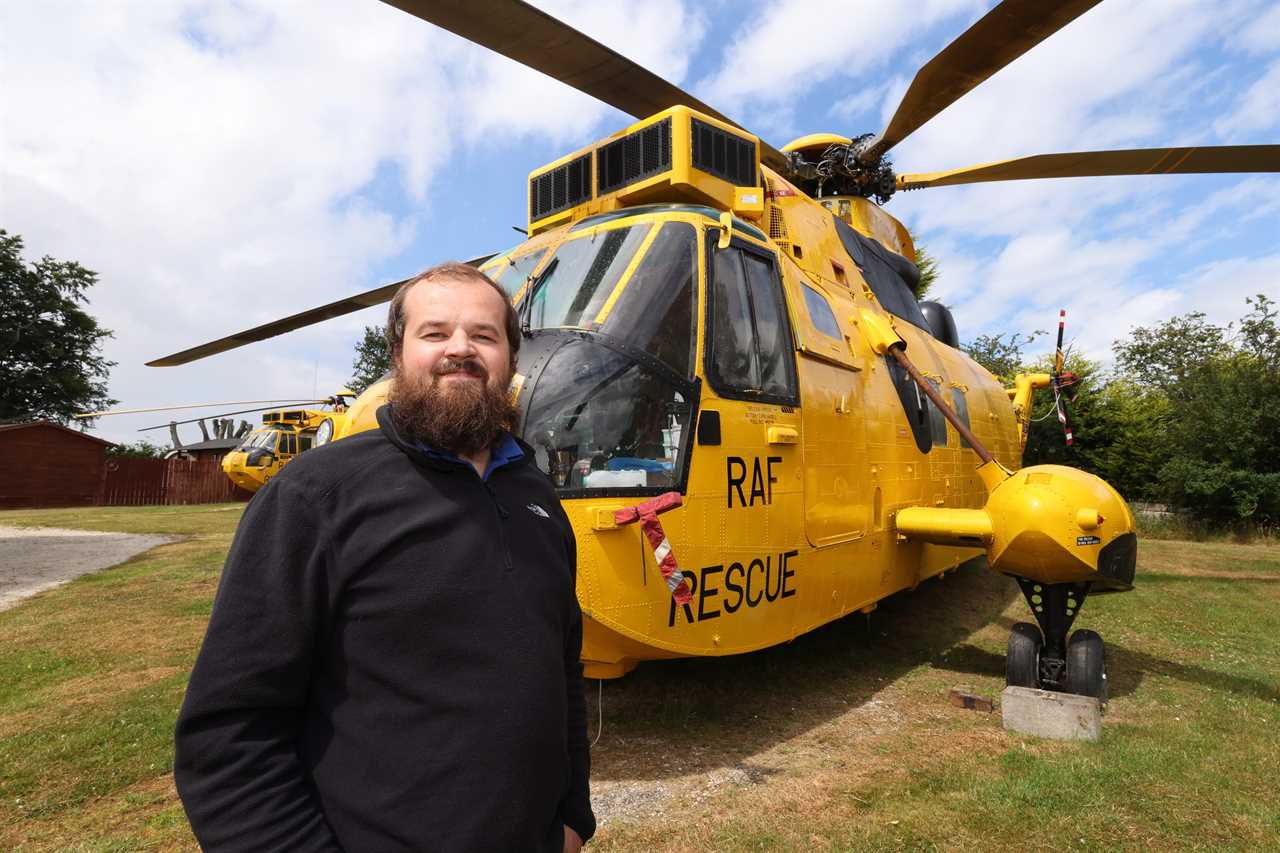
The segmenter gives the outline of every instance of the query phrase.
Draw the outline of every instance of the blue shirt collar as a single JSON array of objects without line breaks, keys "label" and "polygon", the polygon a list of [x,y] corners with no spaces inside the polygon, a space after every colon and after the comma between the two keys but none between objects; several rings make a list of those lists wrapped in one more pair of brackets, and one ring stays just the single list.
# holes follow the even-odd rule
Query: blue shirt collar
[{"label": "blue shirt collar", "polygon": [[[481,479],[486,481],[493,471],[503,466],[523,458],[524,454],[518,443],[510,433],[503,431],[492,449],[490,459]],[[454,454],[434,448],[422,442],[417,442],[418,446],[429,455],[447,461],[464,465],[471,467],[470,463]]]}]

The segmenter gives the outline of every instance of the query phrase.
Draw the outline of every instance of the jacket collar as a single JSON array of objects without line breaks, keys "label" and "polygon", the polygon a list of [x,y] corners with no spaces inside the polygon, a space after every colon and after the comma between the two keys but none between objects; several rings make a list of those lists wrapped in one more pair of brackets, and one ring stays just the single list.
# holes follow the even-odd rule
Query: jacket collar
[{"label": "jacket collar", "polygon": [[[442,453],[430,453],[421,445],[401,435],[391,415],[392,403],[387,403],[377,409],[376,417],[380,430],[387,439],[416,463],[444,471],[473,470],[469,464],[462,460],[451,460]],[[524,455],[497,466],[492,470],[525,465],[533,458],[533,449],[515,436],[510,435]]]}]

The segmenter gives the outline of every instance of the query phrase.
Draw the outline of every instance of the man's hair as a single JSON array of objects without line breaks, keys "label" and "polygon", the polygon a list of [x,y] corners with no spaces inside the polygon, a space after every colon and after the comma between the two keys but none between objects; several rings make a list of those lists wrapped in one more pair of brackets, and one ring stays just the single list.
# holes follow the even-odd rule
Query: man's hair
[{"label": "man's hair", "polygon": [[483,283],[494,289],[501,297],[505,306],[505,320],[504,325],[510,351],[510,368],[514,372],[519,348],[521,343],[521,325],[510,298],[499,284],[475,267],[458,261],[446,261],[428,269],[408,281],[398,289],[389,306],[385,335],[389,352],[394,362],[398,360],[402,349],[405,330],[405,319],[404,304],[408,291],[417,284],[442,279]]}]

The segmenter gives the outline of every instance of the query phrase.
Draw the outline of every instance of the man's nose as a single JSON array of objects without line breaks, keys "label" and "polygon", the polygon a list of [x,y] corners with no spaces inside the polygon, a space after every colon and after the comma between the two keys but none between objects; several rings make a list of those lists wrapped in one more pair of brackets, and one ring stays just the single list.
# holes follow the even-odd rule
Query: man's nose
[{"label": "man's nose", "polygon": [[472,356],[476,354],[476,349],[465,329],[457,328],[446,342],[445,354],[451,357],[459,358]]}]

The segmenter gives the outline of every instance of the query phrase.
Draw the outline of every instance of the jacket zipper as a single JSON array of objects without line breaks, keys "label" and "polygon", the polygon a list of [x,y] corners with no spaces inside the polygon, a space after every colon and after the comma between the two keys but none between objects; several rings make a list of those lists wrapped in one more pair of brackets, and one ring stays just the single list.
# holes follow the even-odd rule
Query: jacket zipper
[{"label": "jacket zipper", "polygon": [[505,520],[509,517],[509,512],[499,500],[495,492],[487,481],[481,481],[491,500],[497,515],[497,523],[499,539],[503,553],[505,571],[509,572],[513,570],[513,565],[510,550],[508,545]]}]

